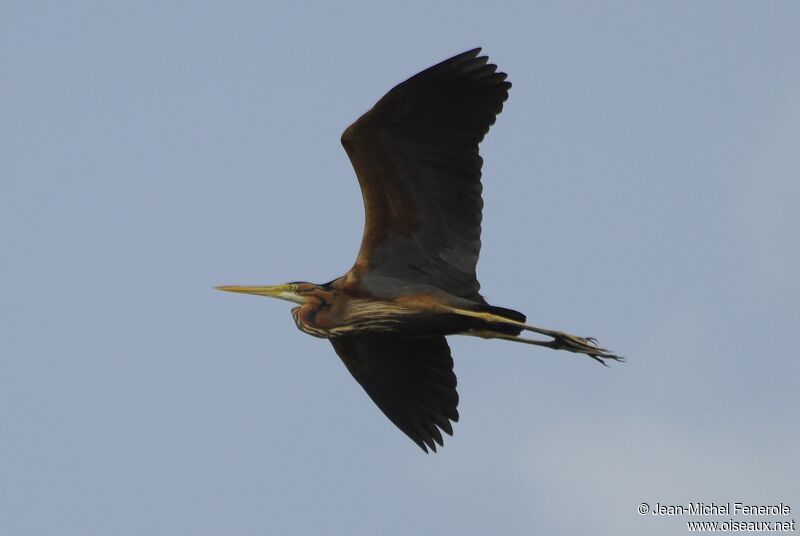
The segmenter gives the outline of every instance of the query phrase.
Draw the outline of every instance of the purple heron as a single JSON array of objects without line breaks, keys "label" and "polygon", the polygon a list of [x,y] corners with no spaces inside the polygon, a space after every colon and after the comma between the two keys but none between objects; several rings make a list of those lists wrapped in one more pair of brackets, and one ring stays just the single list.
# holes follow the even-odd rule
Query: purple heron
[{"label": "purple heron", "polygon": [[[220,290],[278,298],[299,304],[291,312],[298,329],[308,334],[328,339],[350,373],[385,415],[426,452],[443,444],[441,430],[452,436],[452,422],[458,421],[456,379],[446,335],[463,335],[501,339],[585,354],[600,362],[622,359],[598,345],[594,339],[530,325],[522,313],[488,304],[480,293],[475,270],[479,255],[482,213],[481,157],[477,148],[506,102],[511,83],[477,48],[455,56],[425,70],[393,88],[368,111],[344,131],[341,140],[358,177],[366,215],[362,242],[353,268],[346,274],[326,284],[295,282],[274,286],[221,286]],[[520,337],[522,331],[534,332],[550,339],[542,340]]]}]

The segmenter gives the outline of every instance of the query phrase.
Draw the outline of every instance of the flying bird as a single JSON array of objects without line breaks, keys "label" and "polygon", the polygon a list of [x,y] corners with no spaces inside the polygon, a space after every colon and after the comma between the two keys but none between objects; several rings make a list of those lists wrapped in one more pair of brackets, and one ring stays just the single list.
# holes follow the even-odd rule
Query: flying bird
[{"label": "flying bird", "polygon": [[[458,421],[456,381],[447,335],[464,335],[505,340],[585,354],[600,362],[623,359],[598,345],[595,339],[526,324],[526,315],[514,310],[490,305],[481,294],[475,270],[481,248],[482,193],[479,145],[507,101],[510,81],[476,48],[436,64],[394,87],[369,110],[345,130],[340,140],[357,174],[365,210],[365,224],[360,249],[351,271],[327,284],[295,282],[274,286],[219,286],[219,290],[278,298],[299,304],[290,311],[299,330],[329,340],[346,367],[382,412],[424,451],[443,445],[442,431],[452,436],[452,422]],[[545,340],[520,337],[523,330],[540,334]]]}]

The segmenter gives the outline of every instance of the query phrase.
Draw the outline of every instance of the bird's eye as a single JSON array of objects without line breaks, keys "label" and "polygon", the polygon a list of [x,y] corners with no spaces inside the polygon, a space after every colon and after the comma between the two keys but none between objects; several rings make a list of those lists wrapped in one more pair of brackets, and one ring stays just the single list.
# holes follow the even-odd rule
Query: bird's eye
[{"label": "bird's eye", "polygon": [[299,287],[298,286],[297,284],[290,284],[289,286],[289,290],[292,291],[297,291]]}]

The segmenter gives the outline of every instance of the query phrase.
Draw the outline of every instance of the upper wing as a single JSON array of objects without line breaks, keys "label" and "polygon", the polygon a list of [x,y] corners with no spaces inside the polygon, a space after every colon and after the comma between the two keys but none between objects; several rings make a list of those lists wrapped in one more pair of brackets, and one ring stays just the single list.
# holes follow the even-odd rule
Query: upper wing
[{"label": "upper wing", "polygon": [[392,288],[434,287],[460,297],[481,301],[475,269],[479,254],[482,211],[481,158],[477,147],[501,110],[511,84],[485,56],[478,56],[480,49],[474,49],[451,58],[422,72],[393,88],[370,110],[344,131],[342,143],[358,176],[366,213],[365,229],[359,254],[351,275],[366,289],[379,296],[392,297]]},{"label": "upper wing", "polygon": [[444,337],[408,338],[392,334],[370,333],[359,335],[337,337],[329,339],[337,353],[353,376],[387,417],[426,452],[428,447],[436,452],[436,443],[444,445],[440,429],[452,436],[451,421],[458,422],[456,380],[449,347]]}]

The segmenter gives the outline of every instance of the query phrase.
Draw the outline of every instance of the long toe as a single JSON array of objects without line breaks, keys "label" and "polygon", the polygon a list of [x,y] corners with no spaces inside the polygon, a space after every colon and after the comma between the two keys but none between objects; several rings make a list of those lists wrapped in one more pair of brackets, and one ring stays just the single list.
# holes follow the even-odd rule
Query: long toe
[{"label": "long toe", "polygon": [[600,347],[596,340],[591,337],[584,338],[564,333],[559,333],[555,338],[554,342],[557,348],[588,355],[605,366],[605,360],[613,360],[619,362],[625,361],[623,357],[616,355],[604,348]]}]

